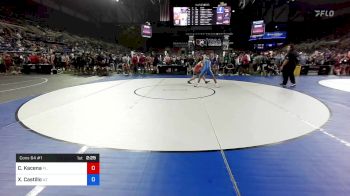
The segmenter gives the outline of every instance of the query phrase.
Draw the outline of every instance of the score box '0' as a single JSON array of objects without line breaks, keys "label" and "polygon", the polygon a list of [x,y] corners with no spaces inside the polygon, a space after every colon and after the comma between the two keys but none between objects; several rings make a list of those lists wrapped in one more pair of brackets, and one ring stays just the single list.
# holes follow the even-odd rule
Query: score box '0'
[{"label": "score box '0'", "polygon": [[16,154],[16,186],[34,186],[38,185],[47,186],[96,186],[100,184],[100,169],[99,154]]}]

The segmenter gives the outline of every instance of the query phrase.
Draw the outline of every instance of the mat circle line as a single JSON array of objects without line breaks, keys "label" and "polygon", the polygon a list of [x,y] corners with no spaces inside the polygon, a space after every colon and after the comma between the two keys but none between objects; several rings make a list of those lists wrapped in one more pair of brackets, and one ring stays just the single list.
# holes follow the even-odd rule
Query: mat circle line
[{"label": "mat circle line", "polygon": [[[192,87],[195,88],[204,88],[208,89],[212,91],[212,93],[204,96],[195,97],[187,98],[182,98],[174,99],[168,98],[154,97],[146,96],[138,93],[137,91],[138,91],[145,88],[154,87],[154,85],[149,85],[151,86],[146,86],[138,88],[135,91],[134,89],[134,94],[138,96],[151,99],[160,100],[188,100],[201,99],[209,97],[214,95],[217,92],[213,89],[208,87],[197,86],[199,87]],[[157,85],[160,86],[172,86],[170,85]]]}]

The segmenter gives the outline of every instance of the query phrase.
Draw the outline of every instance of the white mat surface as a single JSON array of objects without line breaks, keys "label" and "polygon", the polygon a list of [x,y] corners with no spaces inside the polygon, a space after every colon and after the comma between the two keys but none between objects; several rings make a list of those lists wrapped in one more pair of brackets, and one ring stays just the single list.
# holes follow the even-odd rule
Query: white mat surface
[{"label": "white mat surface", "polygon": [[331,79],[329,80],[323,80],[319,81],[319,85],[320,84],[327,87],[343,91],[350,92],[350,79]]},{"label": "white mat surface", "polygon": [[[97,147],[105,147],[119,149],[165,151],[197,151],[208,150],[229,149],[249,147],[275,143],[298,137],[311,132],[316,128],[312,126],[320,127],[329,119],[329,112],[327,107],[317,100],[309,96],[290,90],[261,84],[233,81],[220,81],[221,88],[214,88],[212,83],[207,88],[196,88],[186,84],[186,79],[173,79],[143,79],[97,83],[79,86],[58,90],[38,97],[28,102],[21,107],[18,113],[19,120],[29,128],[39,133],[57,139]],[[165,100],[160,98],[173,99],[178,100]],[[135,90],[140,96],[134,94]],[[216,93],[211,95],[214,89]]]}]

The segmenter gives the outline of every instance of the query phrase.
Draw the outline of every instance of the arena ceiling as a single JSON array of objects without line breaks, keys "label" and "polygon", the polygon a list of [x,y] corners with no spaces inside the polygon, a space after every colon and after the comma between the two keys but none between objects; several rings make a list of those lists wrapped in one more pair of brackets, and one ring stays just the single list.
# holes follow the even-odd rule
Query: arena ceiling
[{"label": "arena ceiling", "polygon": [[[160,9],[160,5],[162,1],[169,1],[167,0],[73,0],[75,1],[67,0],[33,0],[33,1],[74,16],[87,21],[91,21],[97,23],[111,23],[136,24],[143,23],[147,21],[155,22],[159,21]],[[262,13],[268,15],[268,9],[271,9],[271,5],[275,5],[275,11],[280,12],[277,19],[283,21],[286,17],[285,11],[285,7],[292,5],[295,13],[294,20],[303,20],[301,17],[307,13],[312,14],[314,9],[330,9],[335,10],[336,15],[342,15],[350,12],[350,0],[270,0],[237,0],[237,4],[232,5],[237,9],[246,10],[247,14],[254,9],[259,9],[261,6],[265,11]],[[190,2],[194,0],[186,0]]]},{"label": "arena ceiling", "polygon": [[153,21],[159,19],[159,0],[73,0],[32,0],[50,8],[61,11],[65,13],[79,18],[84,20],[99,23],[143,23],[147,21]]},{"label": "arena ceiling", "polygon": [[[301,22],[308,21],[316,19],[328,19],[336,17],[345,15],[346,14],[350,14],[350,0],[285,0],[240,0],[239,7],[242,12],[241,17],[246,15],[248,16],[252,16],[255,20],[259,19],[263,19],[267,23],[276,23],[297,22]],[[331,11],[335,14],[330,17],[325,16],[321,17],[316,17],[316,10]]]}]

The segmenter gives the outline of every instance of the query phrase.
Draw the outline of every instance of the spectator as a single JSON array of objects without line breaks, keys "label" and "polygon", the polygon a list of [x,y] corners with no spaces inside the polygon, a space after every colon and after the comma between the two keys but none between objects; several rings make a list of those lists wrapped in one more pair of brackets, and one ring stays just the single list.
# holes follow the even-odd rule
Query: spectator
[{"label": "spectator", "polygon": [[0,73],[6,73],[6,68],[4,62],[3,56],[4,55],[0,54]]},{"label": "spectator", "polygon": [[136,74],[138,69],[137,64],[138,66],[138,58],[136,54],[133,54],[131,61],[132,61],[131,67],[131,71],[132,70],[134,74]]},{"label": "spectator", "polygon": [[13,60],[11,56],[12,55],[6,54],[4,56],[4,63],[6,72],[10,71],[11,67],[12,69],[13,64]]}]

